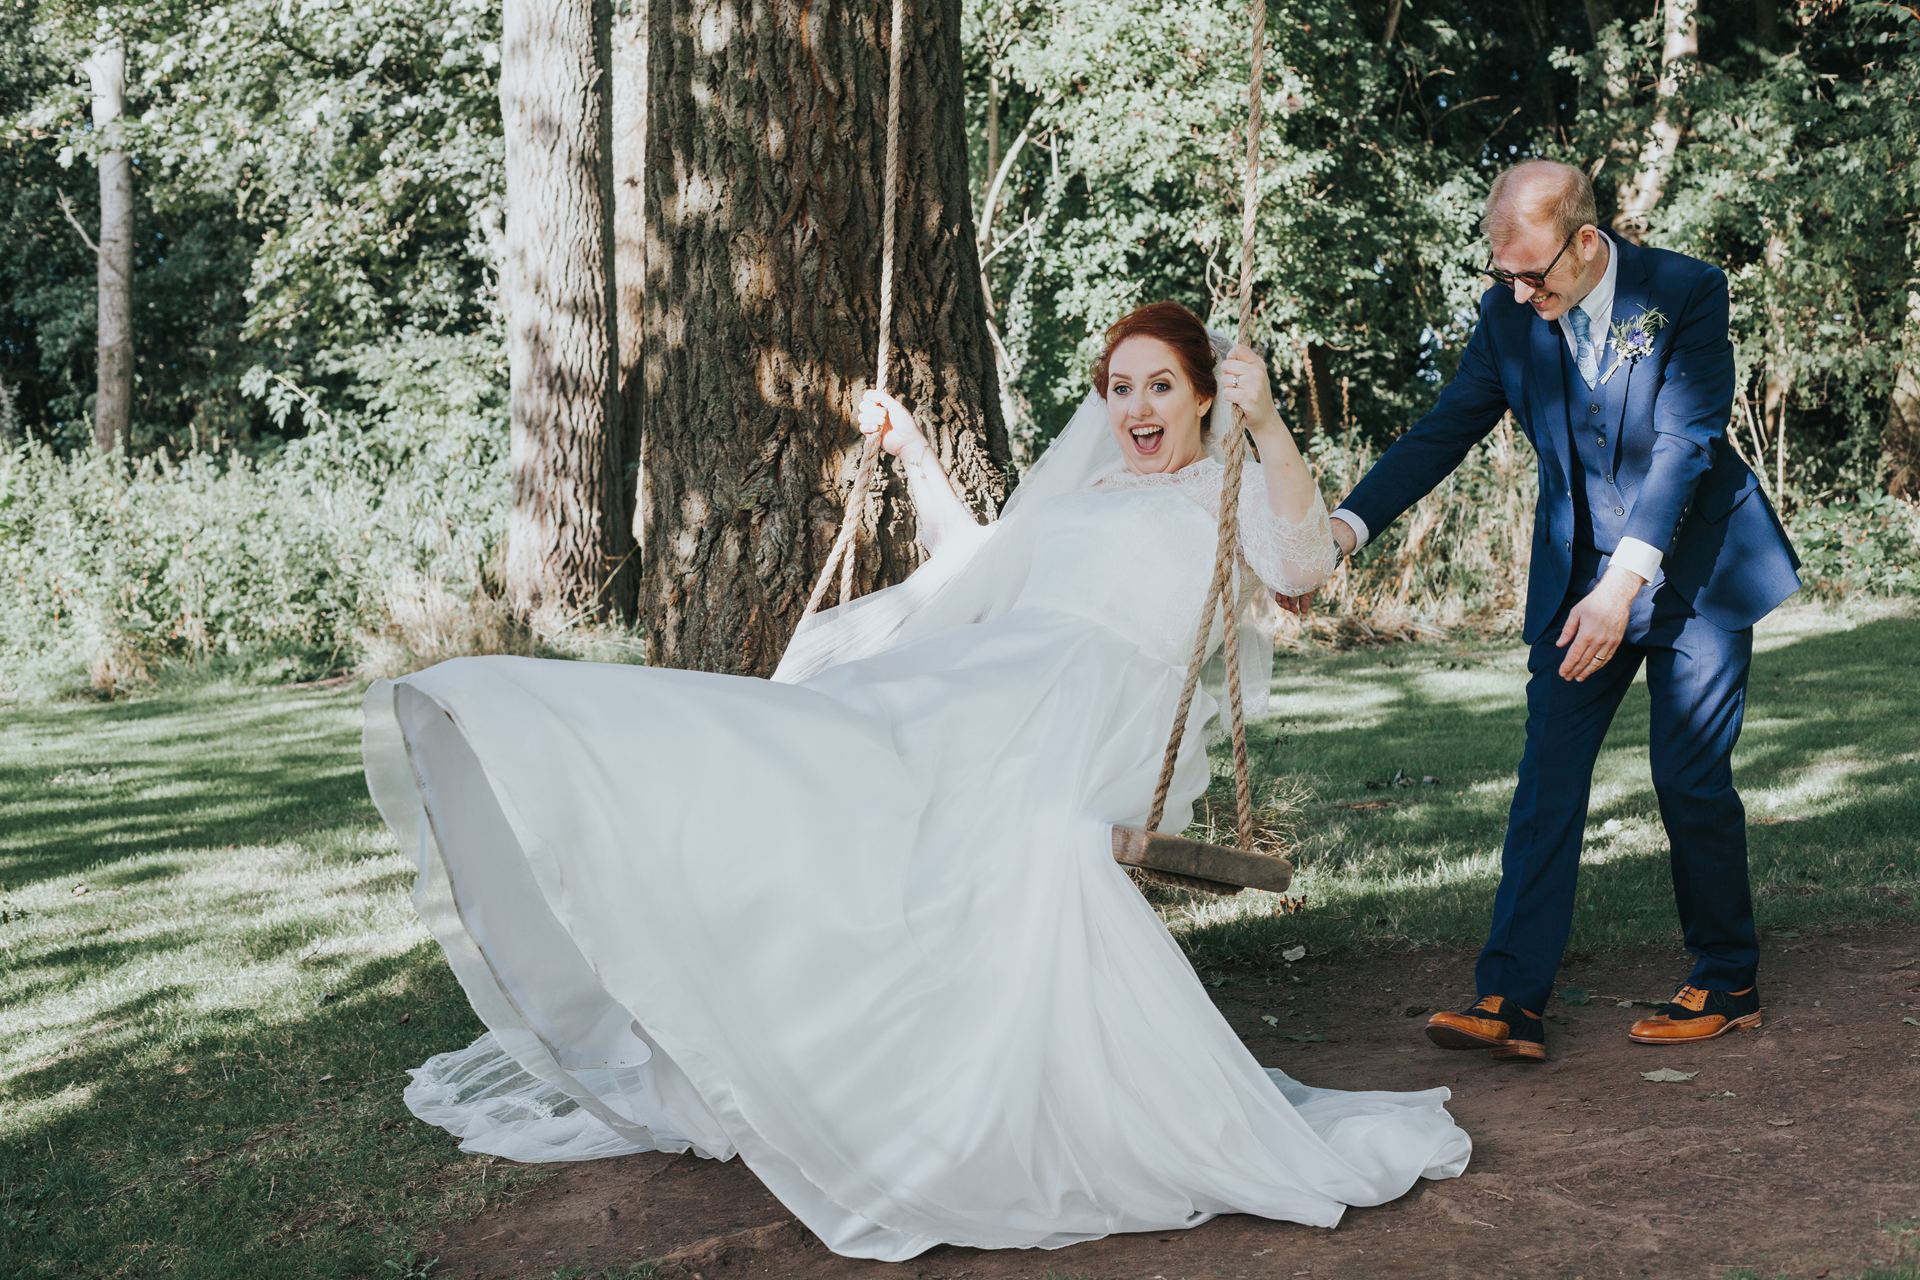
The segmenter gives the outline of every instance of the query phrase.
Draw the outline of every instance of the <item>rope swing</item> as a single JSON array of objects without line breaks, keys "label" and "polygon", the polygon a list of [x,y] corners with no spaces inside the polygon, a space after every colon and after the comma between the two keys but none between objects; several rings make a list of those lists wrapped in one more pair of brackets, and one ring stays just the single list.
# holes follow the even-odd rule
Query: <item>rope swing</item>
[{"label": "rope swing", "polygon": [[[905,0],[892,0],[886,152],[883,189],[881,285],[876,389],[887,390],[894,291],[893,283],[897,216],[901,172],[900,133],[905,37]],[[852,597],[855,562],[852,545],[878,460],[883,430],[866,438],[863,456],[845,507],[840,528],[800,619],[803,624],[821,606],[838,561],[841,568],[839,602],[844,604]]]},{"label": "rope swing", "polygon": [[[1292,867],[1284,857],[1255,855],[1250,774],[1246,748],[1241,672],[1235,623],[1242,598],[1237,584],[1238,502],[1247,444],[1242,411],[1236,406],[1233,428],[1224,448],[1224,473],[1213,571],[1145,830],[1115,826],[1111,846],[1115,860],[1178,884],[1228,895],[1248,886],[1278,893],[1289,887]],[[1225,609],[1225,662],[1236,784],[1238,850],[1158,833],[1217,611]],[[906,0],[892,0],[886,161],[884,176],[880,321],[876,387],[886,389],[890,351],[897,208],[901,173],[900,129]],[[1248,344],[1252,334],[1254,264],[1267,0],[1251,0],[1251,56],[1240,268],[1238,343]],[[879,456],[881,431],[868,437],[836,537],[802,615],[802,623],[820,608],[838,565],[841,604],[851,598],[855,558],[851,548]]]}]

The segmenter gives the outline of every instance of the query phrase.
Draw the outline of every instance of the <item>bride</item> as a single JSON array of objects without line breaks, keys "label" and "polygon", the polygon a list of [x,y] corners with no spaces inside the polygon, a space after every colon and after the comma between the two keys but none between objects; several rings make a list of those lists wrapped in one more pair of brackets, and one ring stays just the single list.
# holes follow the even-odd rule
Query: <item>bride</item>
[{"label": "bride", "polygon": [[[1178,1229],[1233,1211],[1321,1226],[1465,1168],[1471,1144],[1442,1106],[1450,1094],[1313,1089],[1260,1065],[1214,1008],[1181,951],[1109,851],[1112,824],[1144,822],[1213,560],[1222,466],[1212,455],[1239,405],[1260,453],[1240,492],[1243,564],[1280,595],[1302,595],[1325,580],[1336,557],[1321,496],[1273,404],[1264,364],[1245,346],[1224,353],[1183,307],[1159,302],[1112,326],[1086,402],[991,526],[976,524],[903,406],[869,393],[860,420],[907,469],[930,558],[907,582],[810,619],[771,681],[694,672],[500,657],[458,659],[368,691],[365,766],[375,803],[420,868],[413,899],[489,1031],[471,1046],[425,1063],[405,1093],[413,1113],[464,1138],[463,1148],[525,1161],[573,1160],[656,1149],[743,1160],[836,1253],[900,1261],[938,1244],[1052,1248],[1117,1232]],[[1204,727],[1215,706],[1202,692],[1188,724],[1164,829],[1180,832],[1207,780]],[[1264,607],[1239,619],[1256,673],[1271,669]]]}]

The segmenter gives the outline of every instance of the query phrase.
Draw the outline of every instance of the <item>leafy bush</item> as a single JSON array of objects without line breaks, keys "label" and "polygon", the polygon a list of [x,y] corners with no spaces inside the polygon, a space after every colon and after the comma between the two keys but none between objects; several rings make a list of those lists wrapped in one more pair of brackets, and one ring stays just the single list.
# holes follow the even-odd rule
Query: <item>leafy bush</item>
[{"label": "leafy bush", "polygon": [[[196,453],[176,462],[163,453],[140,460],[129,477],[114,459],[88,453],[63,459],[44,446],[27,446],[0,463],[0,571],[14,588],[0,598],[0,690],[41,691],[74,684],[84,671],[92,686],[109,692],[170,661],[224,658],[282,679],[358,660],[377,648],[393,664],[424,648],[433,656],[509,644],[493,620],[462,646],[447,630],[461,600],[494,619],[484,565],[505,530],[507,431],[499,344],[484,337],[408,336],[337,357],[360,391],[355,409],[335,415],[319,412],[310,395],[291,388],[321,418],[322,428],[263,459]],[[404,643],[414,596],[428,601],[441,638],[422,646]],[[253,379],[255,391],[291,385]]]},{"label": "leafy bush", "polygon": [[1801,576],[1815,594],[1827,597],[1854,594],[1881,595],[1920,595],[1920,505],[1879,493],[1857,502],[1840,502],[1802,508],[1791,520],[1791,534],[1803,561]]}]

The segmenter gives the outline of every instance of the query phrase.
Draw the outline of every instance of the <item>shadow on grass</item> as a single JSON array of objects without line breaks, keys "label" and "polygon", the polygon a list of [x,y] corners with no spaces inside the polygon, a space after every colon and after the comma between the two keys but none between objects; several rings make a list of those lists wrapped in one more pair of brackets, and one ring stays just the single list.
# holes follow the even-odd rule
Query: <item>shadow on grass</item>
[{"label": "shadow on grass", "polygon": [[177,992],[169,987],[99,1012],[92,1029],[54,1059],[32,1065],[8,1083],[13,1098],[55,1099],[57,1112],[0,1147],[0,1275],[168,1273],[187,1278],[374,1275],[419,1223],[475,1207],[451,1139],[412,1120],[399,1099],[406,1072],[432,1054],[464,1045],[481,1029],[435,947],[423,944],[403,954],[351,965],[333,982],[334,998],[293,1016],[232,1007],[194,1016],[188,1028],[166,1012]]},{"label": "shadow on grass", "polygon": [[[273,691],[217,686],[102,706],[14,707],[0,713],[10,747],[0,751],[0,880],[13,887],[103,869],[109,884],[127,885],[167,874],[151,864],[113,880],[113,863],[171,849],[270,844],[324,826],[363,826],[375,820],[358,763],[359,704],[350,694],[295,698]],[[68,728],[75,715],[87,717],[84,739]]]}]

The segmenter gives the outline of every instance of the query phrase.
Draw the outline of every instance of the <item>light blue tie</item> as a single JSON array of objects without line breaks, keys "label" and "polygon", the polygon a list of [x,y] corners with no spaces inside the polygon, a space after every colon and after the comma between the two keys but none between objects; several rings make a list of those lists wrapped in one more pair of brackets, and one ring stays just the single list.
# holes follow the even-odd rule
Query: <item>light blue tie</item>
[{"label": "light blue tie", "polygon": [[1575,357],[1578,370],[1590,389],[1596,386],[1598,375],[1598,356],[1590,337],[1590,317],[1577,305],[1567,311],[1567,319],[1572,325],[1575,338]]}]

